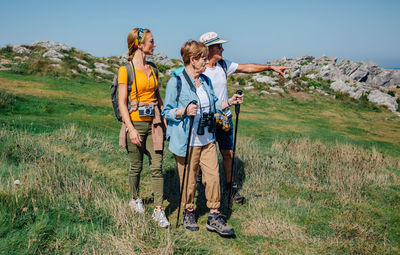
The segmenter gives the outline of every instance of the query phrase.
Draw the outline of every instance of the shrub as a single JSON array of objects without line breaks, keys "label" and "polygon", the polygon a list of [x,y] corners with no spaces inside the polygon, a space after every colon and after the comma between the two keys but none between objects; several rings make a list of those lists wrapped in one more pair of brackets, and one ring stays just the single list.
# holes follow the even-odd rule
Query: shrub
[{"label": "shrub", "polygon": [[388,92],[388,96],[389,95],[393,97],[397,96],[395,95],[397,94],[393,91],[389,90]]},{"label": "shrub", "polygon": [[1,48],[1,54],[6,56],[11,54],[13,52],[12,48],[13,47],[9,45],[5,46],[7,47]]},{"label": "shrub", "polygon": [[159,64],[158,66],[157,64],[157,67],[159,71],[159,72],[164,73],[165,71],[170,69],[171,67],[167,65],[163,65]]},{"label": "shrub", "polygon": [[245,81],[242,77],[238,77],[237,80],[239,83],[239,85],[245,85],[246,82]]},{"label": "shrub", "polygon": [[1,90],[0,91],[0,109],[3,108],[8,105],[15,105],[16,101],[16,99],[15,95],[5,92],[7,91]]},{"label": "shrub", "polygon": [[312,61],[313,60],[307,60],[309,61],[305,61],[300,64],[302,66],[310,64]]}]

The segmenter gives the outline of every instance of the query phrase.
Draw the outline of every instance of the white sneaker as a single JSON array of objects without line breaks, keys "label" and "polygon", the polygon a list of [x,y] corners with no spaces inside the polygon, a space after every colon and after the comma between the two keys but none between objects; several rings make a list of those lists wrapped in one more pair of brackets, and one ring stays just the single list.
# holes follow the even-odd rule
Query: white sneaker
[{"label": "white sneaker", "polygon": [[137,200],[133,199],[129,202],[129,205],[135,212],[140,213],[144,213],[145,211],[143,203],[141,199],[139,198],[135,199]]},{"label": "white sneaker", "polygon": [[166,217],[164,210],[161,209],[159,210],[154,209],[154,211],[152,215],[152,218],[157,222],[160,227],[165,228],[167,228],[171,225]]}]

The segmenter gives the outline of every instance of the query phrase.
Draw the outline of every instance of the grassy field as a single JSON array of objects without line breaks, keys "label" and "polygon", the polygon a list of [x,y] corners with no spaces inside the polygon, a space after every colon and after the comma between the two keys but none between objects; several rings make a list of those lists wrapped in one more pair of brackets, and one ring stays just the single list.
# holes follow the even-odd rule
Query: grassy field
[{"label": "grassy field", "polygon": [[[207,211],[204,205],[204,192],[200,189],[196,209],[199,216],[200,231],[194,233],[172,227],[168,230],[158,228],[150,218],[153,206],[150,174],[145,163],[140,190],[146,203],[146,215],[136,215],[126,206],[129,200],[127,176],[128,160],[124,149],[118,146],[119,123],[114,118],[109,99],[109,83],[83,79],[67,80],[31,75],[20,75],[0,71],[0,254],[396,254],[400,253],[400,119],[382,108],[370,108],[346,99],[340,100],[292,91],[288,95],[268,97],[248,92],[240,116],[238,148],[238,182],[242,184],[242,192],[249,200],[244,206],[235,205],[228,221],[236,230],[236,238],[227,240],[205,230]],[[178,181],[172,154],[166,149],[164,154],[165,198],[164,206],[171,223],[175,226],[178,198]],[[19,185],[14,184],[14,180],[21,180]]]}]

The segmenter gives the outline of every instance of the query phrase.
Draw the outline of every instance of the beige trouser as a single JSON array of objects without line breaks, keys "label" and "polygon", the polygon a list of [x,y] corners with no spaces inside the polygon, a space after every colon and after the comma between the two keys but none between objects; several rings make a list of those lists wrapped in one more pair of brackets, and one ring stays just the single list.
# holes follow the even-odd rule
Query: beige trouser
[{"label": "beige trouser", "polygon": [[[211,209],[218,209],[220,206],[220,191],[219,174],[217,153],[215,143],[211,143],[204,146],[194,146],[189,148],[189,154],[188,165],[186,169],[186,174],[184,182],[184,187],[182,191],[182,205],[184,209],[190,208],[194,208],[194,200],[196,188],[196,173],[200,166],[202,171],[202,182],[205,187],[205,193],[207,201],[207,207]],[[175,159],[177,164],[180,180],[180,185],[182,185],[183,172],[184,168],[185,158],[175,155]]]}]

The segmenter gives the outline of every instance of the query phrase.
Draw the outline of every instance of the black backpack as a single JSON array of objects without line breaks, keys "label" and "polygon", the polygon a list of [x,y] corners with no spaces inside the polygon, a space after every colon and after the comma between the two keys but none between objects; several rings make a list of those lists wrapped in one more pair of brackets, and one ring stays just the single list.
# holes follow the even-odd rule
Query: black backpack
[{"label": "black backpack", "polygon": [[[116,117],[118,121],[122,122],[122,117],[119,110],[118,97],[118,71],[114,76],[113,81],[110,88],[111,90],[111,99],[114,112]],[[133,64],[133,62],[131,67],[131,63],[129,63],[125,65],[127,71],[127,75],[128,97],[128,111],[130,110],[131,104],[130,94],[132,89],[133,79],[136,83],[136,77],[134,77],[134,75],[132,71]],[[151,62],[147,62],[151,67],[156,76],[157,81],[159,77],[159,73],[157,68],[155,64]]]}]

